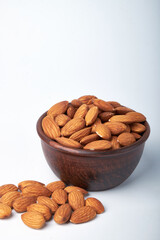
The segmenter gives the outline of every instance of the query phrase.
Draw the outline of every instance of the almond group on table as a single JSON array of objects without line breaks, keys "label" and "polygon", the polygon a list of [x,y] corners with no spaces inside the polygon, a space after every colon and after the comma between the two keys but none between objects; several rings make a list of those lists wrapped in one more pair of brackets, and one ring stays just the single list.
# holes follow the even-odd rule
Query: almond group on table
[{"label": "almond group on table", "polygon": [[95,218],[97,214],[100,214],[104,212],[104,207],[101,202],[97,199],[92,197],[84,198],[88,193],[85,189],[75,186],[66,186],[64,182],[58,181],[52,182],[46,185],[40,182],[33,180],[27,180],[19,183],[18,187],[13,184],[7,184],[0,186],[0,219],[2,219],[10,217],[13,209],[18,213],[22,213],[21,218],[24,223],[29,227],[36,229],[42,228],[47,222],[53,218],[55,222],[59,224],[63,224],[69,221],[76,224],[81,223],[87,222]]},{"label": "almond group on table", "polygon": [[147,118],[141,113],[135,111],[127,107],[123,106],[119,103],[114,101],[105,101],[94,96],[90,95],[86,95],[74,100],[69,103],[68,101],[63,101],[55,104],[47,111],[47,115],[43,118],[42,123],[42,128],[46,136],[51,139],[50,143],[53,147],[53,140],[64,146],[72,148],[82,148],[86,150],[104,150],[113,149],[113,150],[128,146],[139,140],[146,129],[144,124]]}]

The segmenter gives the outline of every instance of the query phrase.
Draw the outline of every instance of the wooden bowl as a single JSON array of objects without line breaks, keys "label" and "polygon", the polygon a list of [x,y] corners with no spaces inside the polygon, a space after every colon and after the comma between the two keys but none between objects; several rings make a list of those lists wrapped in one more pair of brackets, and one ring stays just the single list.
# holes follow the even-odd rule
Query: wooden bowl
[{"label": "wooden bowl", "polygon": [[79,149],[70,148],[63,146],[56,142],[48,138],[44,133],[41,126],[42,119],[46,116],[46,112],[38,119],[37,126],[37,130],[38,134],[41,139],[42,148],[46,159],[48,163],[54,174],[68,185],[74,185],[87,189],[85,190],[96,191],[110,189],[117,186],[126,180],[132,173],[136,167],[140,160],[144,148],[145,142],[149,136],[150,132],[149,124],[145,121],[146,130],[143,135],[140,139],[130,146],[115,150],[95,151]]}]

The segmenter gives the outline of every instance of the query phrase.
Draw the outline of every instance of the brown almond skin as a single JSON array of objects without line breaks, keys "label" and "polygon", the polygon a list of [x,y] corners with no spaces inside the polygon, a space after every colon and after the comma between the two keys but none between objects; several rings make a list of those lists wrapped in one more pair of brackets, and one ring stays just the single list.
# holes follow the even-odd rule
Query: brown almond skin
[{"label": "brown almond skin", "polygon": [[27,207],[27,211],[30,212],[38,212],[42,214],[43,214],[44,217],[46,221],[50,220],[52,215],[51,216],[51,212],[49,208],[49,207],[46,206],[46,205],[38,203],[34,203],[32,204]]},{"label": "brown almond skin", "polygon": [[78,99],[73,99],[71,102],[72,105],[76,108],[80,107],[82,104],[82,102]]},{"label": "brown almond skin", "polygon": [[53,215],[58,208],[58,204],[52,199],[48,197],[43,196],[39,196],[37,199],[37,202],[40,204],[46,205],[50,210]]},{"label": "brown almond skin", "polygon": [[97,119],[98,113],[98,107],[94,106],[95,107],[91,107],[87,113],[85,117],[86,125],[87,126],[92,125],[95,121]]},{"label": "brown almond skin", "polygon": [[131,109],[124,106],[119,106],[115,108],[116,113],[119,114],[125,114],[129,112],[133,112],[134,110]]},{"label": "brown almond skin", "polygon": [[130,116],[126,114],[127,115],[116,115],[112,116],[109,120],[111,122],[121,122],[126,124],[130,124],[134,122],[135,122],[135,117]]},{"label": "brown almond skin", "polygon": [[80,130],[74,133],[70,136],[70,139],[72,139],[76,141],[79,141],[84,137],[90,134],[91,132],[91,127],[87,127],[85,128]]},{"label": "brown almond skin", "polygon": [[33,180],[25,180],[23,181],[19,183],[18,182],[18,187],[22,192],[23,188],[25,188],[27,186],[35,184],[36,185],[40,185],[44,186],[46,184]]},{"label": "brown almond skin", "polygon": [[64,114],[60,114],[55,117],[55,121],[58,125],[59,127],[63,127],[67,122],[71,120],[72,119],[68,116]]},{"label": "brown almond skin", "polygon": [[100,118],[102,122],[106,122],[115,114],[112,112],[103,112],[99,114],[99,118]]},{"label": "brown almond skin", "polygon": [[131,123],[131,128],[132,132],[139,133],[143,133],[146,129],[146,128],[143,124],[139,123],[133,123],[132,125]]},{"label": "brown almond skin", "polygon": [[42,214],[38,212],[25,212],[27,213],[23,213],[21,216],[21,218],[25,225],[26,225],[31,228],[36,229],[41,229],[45,224],[45,219],[43,215],[44,214]]},{"label": "brown almond skin", "polygon": [[101,138],[95,133],[96,134],[92,133],[94,134],[91,134],[82,138],[80,141],[81,144],[84,145],[85,145],[93,141],[95,141]]},{"label": "brown almond skin", "polygon": [[78,191],[77,190],[70,192],[68,195],[68,201],[73,210],[75,210],[79,208],[84,206],[84,195],[80,192],[82,191]]},{"label": "brown almond skin", "polygon": [[58,116],[56,115],[61,114],[65,113],[68,107],[69,102],[67,101],[61,101],[63,102],[59,102],[55,104],[48,110],[47,115]]},{"label": "brown almond skin", "polygon": [[0,197],[1,197],[6,193],[10,191],[18,191],[17,185],[16,187],[14,184],[6,184],[1,186],[0,187]]},{"label": "brown almond skin", "polygon": [[67,116],[71,118],[72,119],[77,109],[78,108],[73,107],[70,103],[67,110]]},{"label": "brown almond skin", "polygon": [[67,192],[65,190],[61,189],[59,189],[55,190],[52,194],[52,199],[58,204],[65,204],[67,200]]},{"label": "brown almond skin", "polygon": [[78,191],[82,191],[80,192],[84,194],[84,195],[88,194],[88,191],[82,188],[75,186],[67,186],[64,190],[68,193],[69,193],[76,190]]},{"label": "brown almond skin", "polygon": [[111,132],[109,128],[107,128],[109,127],[103,124],[99,124],[97,125],[95,131],[96,129],[96,134],[102,138],[106,140],[110,140],[111,138]]},{"label": "brown almond skin", "polygon": [[80,117],[85,118],[86,115],[88,111],[88,106],[86,104],[82,104],[76,111],[74,115],[74,118],[79,118]]},{"label": "brown almond skin", "polygon": [[67,122],[63,128],[61,130],[61,135],[64,136],[69,136],[73,134],[74,132],[78,131],[83,128],[85,127],[85,120],[82,118],[76,118],[72,119],[68,122]]},{"label": "brown almond skin", "polygon": [[121,104],[115,101],[106,101],[111,104],[114,108],[122,106],[121,105]]},{"label": "brown almond skin", "polygon": [[67,222],[68,222],[68,221],[70,218],[72,210],[71,211],[71,206],[67,203],[62,205],[56,210],[56,211],[54,215],[54,221],[59,224],[63,224]]},{"label": "brown almond skin", "polygon": [[27,211],[27,207],[33,203],[35,203],[37,198],[34,196],[30,196],[26,197],[22,196],[20,197],[15,200],[14,199],[13,206],[13,207],[15,211],[20,213],[23,212]]},{"label": "brown almond skin", "polygon": [[120,145],[118,141],[117,140],[117,136],[112,136],[111,142],[112,148],[113,150],[120,149],[121,146]]},{"label": "brown almond skin", "polygon": [[45,187],[40,185],[31,184],[33,185],[26,186],[22,191],[22,195],[25,196],[29,195],[30,196],[37,196],[35,197],[42,196],[47,196],[47,197],[51,196],[51,192]]},{"label": "brown almond skin", "polygon": [[126,116],[130,117],[133,121],[133,123],[143,122],[146,121],[146,117],[141,113],[137,112],[129,112],[125,114],[127,115]]},{"label": "brown almond skin", "polygon": [[53,193],[56,189],[64,189],[66,185],[65,184],[63,181],[55,181],[53,182],[52,182],[48,184],[47,184],[46,188]]},{"label": "brown almond skin", "polygon": [[141,138],[141,135],[135,132],[131,132],[131,133],[135,138],[137,140]]},{"label": "brown almond skin", "polygon": [[109,103],[103,100],[99,99],[94,99],[93,102],[93,104],[103,111],[108,112],[113,112],[114,111],[114,107]]},{"label": "brown almond skin", "polygon": [[96,127],[97,125],[102,123],[100,118],[97,118],[93,124],[91,125],[92,129],[91,132],[94,133],[95,133],[96,129]]},{"label": "brown almond skin", "polygon": [[96,217],[96,213],[95,209],[90,206],[83,206],[83,207],[76,209],[72,214],[70,220],[70,222],[77,224],[87,222],[91,220]]},{"label": "brown almond skin", "polygon": [[91,198],[87,198],[85,201],[85,205],[87,206],[91,206],[90,207],[94,208],[97,214],[100,214],[104,212],[104,207],[102,203],[97,199],[92,197],[89,197]]},{"label": "brown almond skin", "polygon": [[93,95],[85,95],[83,96],[82,96],[78,98],[82,103],[90,105],[88,104],[92,104],[94,98],[95,100],[97,97]]},{"label": "brown almond skin", "polygon": [[118,137],[117,140],[120,144],[122,146],[128,146],[132,144],[136,141],[135,136],[134,138],[133,134],[126,132],[125,133],[121,133]]},{"label": "brown almond skin", "polygon": [[12,212],[11,207],[5,204],[1,203],[0,204],[0,219],[2,219],[6,218],[10,216]]},{"label": "brown almond skin", "polygon": [[55,138],[60,136],[60,129],[56,122],[50,117],[52,116],[47,116],[43,118],[42,123],[42,128],[46,136],[50,138],[51,139],[55,139]]},{"label": "brown almond skin", "polygon": [[[65,137],[58,137],[60,138],[56,138],[56,141],[62,145],[67,147],[74,148],[82,148],[81,144],[78,142],[72,139]],[[52,145],[52,142],[50,142],[50,145]]]},{"label": "brown almond skin", "polygon": [[84,146],[84,149],[89,150],[106,150],[111,148],[112,146],[110,141],[106,140],[99,140],[91,142]]},{"label": "brown almond skin", "polygon": [[13,204],[13,201],[19,197],[20,197],[21,193],[17,191],[11,191],[6,193],[1,197],[0,202],[7,205],[12,208]]},{"label": "brown almond skin", "polygon": [[107,122],[103,124],[106,125],[110,130],[112,135],[118,135],[123,132],[126,131],[127,128],[125,124],[121,122]]}]

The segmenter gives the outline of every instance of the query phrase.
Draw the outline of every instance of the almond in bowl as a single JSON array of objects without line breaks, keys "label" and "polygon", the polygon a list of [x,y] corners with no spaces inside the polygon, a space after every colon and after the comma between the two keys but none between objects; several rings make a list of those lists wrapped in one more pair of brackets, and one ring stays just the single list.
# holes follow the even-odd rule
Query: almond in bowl
[{"label": "almond in bowl", "polygon": [[[106,101],[91,95],[86,95],[70,101],[63,101],[55,104],[46,112],[40,117],[37,123],[37,132],[41,139],[42,148],[47,161],[53,172],[67,184],[77,185],[80,187],[90,190],[102,190],[111,188],[117,186],[129,177],[137,165],[143,152],[145,142],[149,136],[150,130],[149,126],[144,115],[115,101]],[[57,121],[63,117],[64,121]]]}]

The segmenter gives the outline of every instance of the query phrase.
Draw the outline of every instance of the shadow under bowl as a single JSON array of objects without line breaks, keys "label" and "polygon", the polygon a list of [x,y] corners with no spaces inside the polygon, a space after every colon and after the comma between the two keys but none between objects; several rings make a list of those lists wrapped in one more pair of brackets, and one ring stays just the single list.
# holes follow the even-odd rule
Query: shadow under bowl
[{"label": "shadow under bowl", "polygon": [[46,112],[37,120],[37,131],[40,138],[44,155],[48,163],[54,174],[68,185],[73,185],[78,186],[90,191],[97,191],[110,189],[119,185],[127,179],[132,173],[136,167],[139,162],[143,152],[144,148],[145,142],[149,136],[150,132],[150,128],[147,121],[143,124],[146,126],[146,130],[140,139],[130,146],[115,150],[95,151],[79,149],[70,148],[63,146],[47,137],[44,133],[42,127],[42,119],[46,116]]}]

